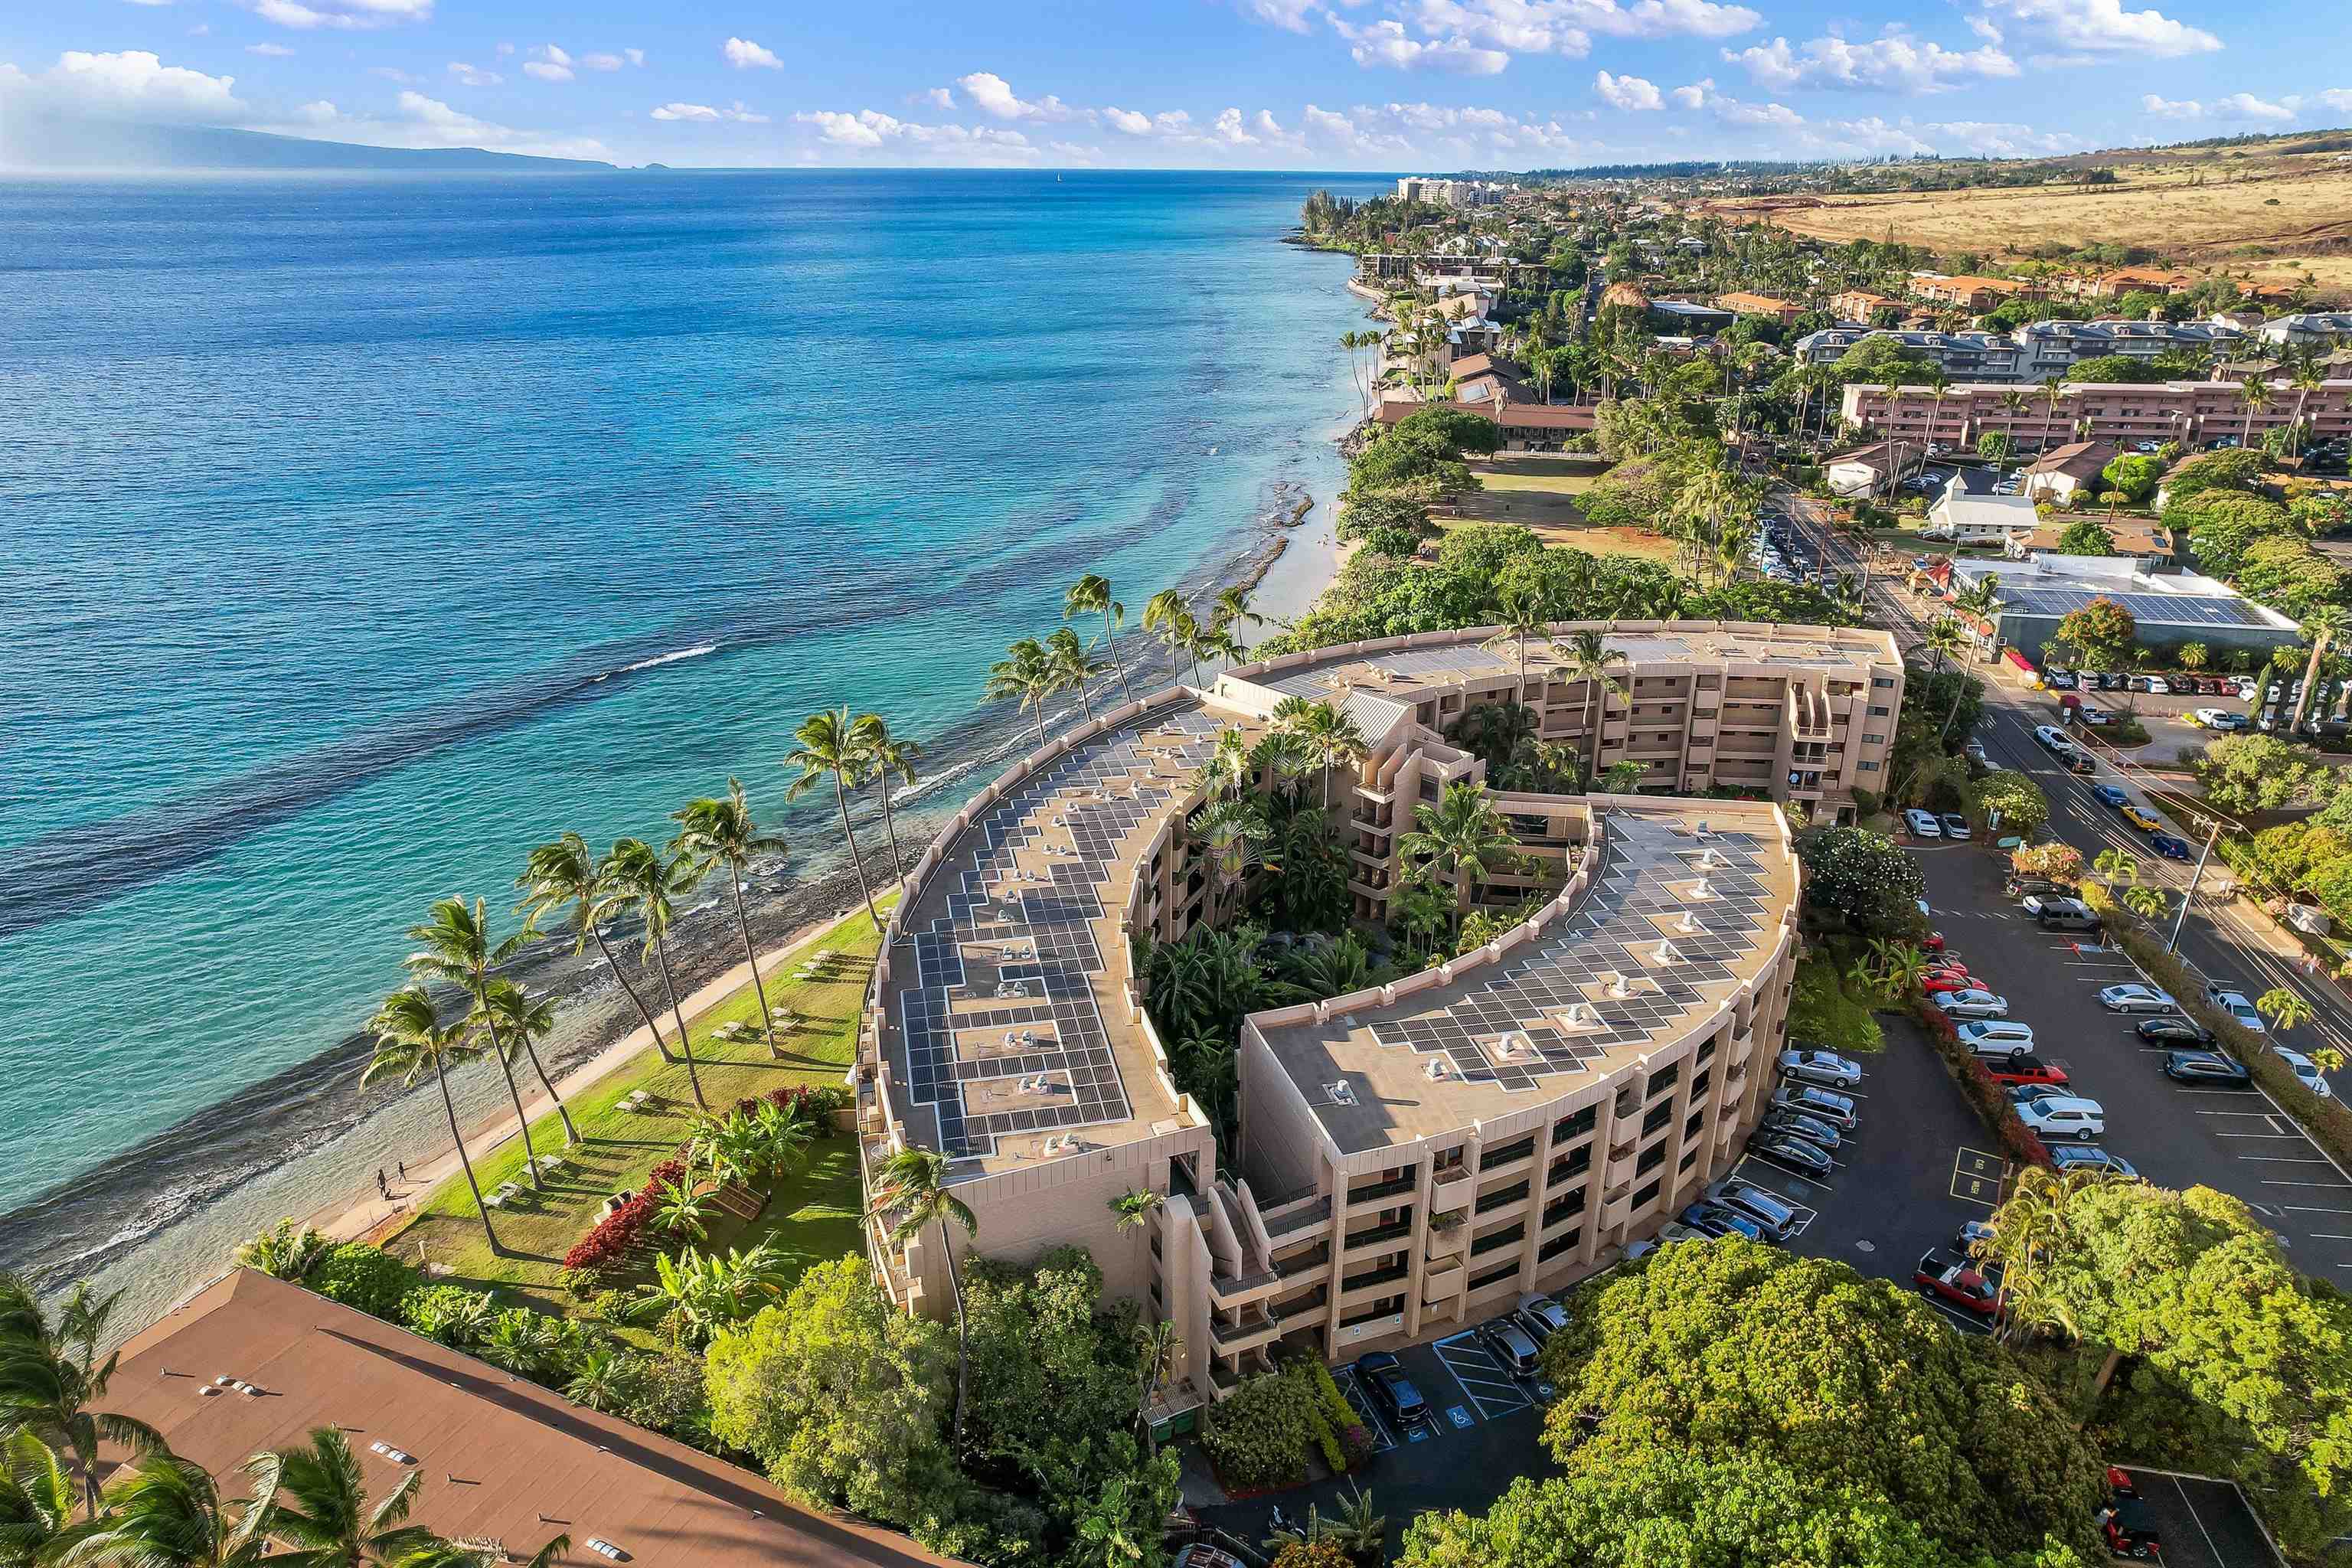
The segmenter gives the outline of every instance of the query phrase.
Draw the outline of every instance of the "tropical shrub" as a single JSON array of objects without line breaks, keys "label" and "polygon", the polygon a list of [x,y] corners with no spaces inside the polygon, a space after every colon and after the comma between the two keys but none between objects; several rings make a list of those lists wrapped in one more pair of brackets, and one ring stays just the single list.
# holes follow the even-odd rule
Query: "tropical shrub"
[{"label": "tropical shrub", "polygon": [[415,1284],[415,1274],[410,1267],[382,1249],[364,1243],[352,1242],[334,1247],[310,1268],[303,1282],[311,1289],[373,1317],[398,1321],[403,1300]]},{"label": "tropical shrub", "polygon": [[309,1226],[297,1226],[295,1220],[286,1217],[273,1229],[266,1230],[236,1248],[233,1260],[237,1266],[253,1268],[280,1279],[299,1282],[333,1246],[322,1233]]},{"label": "tropical shrub", "polygon": [[1204,1414],[1202,1445],[1227,1490],[1244,1492],[1284,1488],[1305,1480],[1309,1444],[1321,1447],[1329,1438],[1312,1385],[1294,1366],[1252,1378]]},{"label": "tropical shrub", "polygon": [[452,1348],[468,1349],[488,1331],[499,1310],[494,1295],[453,1285],[436,1284],[415,1287],[401,1299],[396,1319],[413,1331]]},{"label": "tropical shrub", "polygon": [[1921,994],[1914,994],[1912,1011],[1958,1080],[1962,1092],[2011,1159],[2022,1164],[2052,1167],[2048,1148],[2018,1117],[2015,1107],[1980,1058],[1960,1045],[1953,1021]]}]

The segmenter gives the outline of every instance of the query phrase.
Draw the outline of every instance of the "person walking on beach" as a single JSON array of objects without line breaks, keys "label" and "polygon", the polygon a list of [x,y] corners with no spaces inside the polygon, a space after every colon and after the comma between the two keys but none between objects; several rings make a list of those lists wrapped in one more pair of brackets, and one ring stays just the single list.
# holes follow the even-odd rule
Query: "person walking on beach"
[{"label": "person walking on beach", "polygon": [[395,1161],[395,1166],[399,1178],[404,1183],[407,1179],[404,1168],[404,1163]]},{"label": "person walking on beach", "polygon": [[383,1199],[389,1202],[388,1182],[384,1172],[380,1167],[376,1173],[380,1194]]}]

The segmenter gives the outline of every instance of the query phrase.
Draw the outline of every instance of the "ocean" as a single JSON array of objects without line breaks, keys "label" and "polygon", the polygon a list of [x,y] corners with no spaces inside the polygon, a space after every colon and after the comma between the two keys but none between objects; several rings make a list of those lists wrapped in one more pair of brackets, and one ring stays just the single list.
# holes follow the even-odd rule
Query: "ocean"
[{"label": "ocean", "polygon": [[[482,896],[502,913],[524,850],[560,833],[666,838],[669,810],[736,777],[794,846],[783,869],[757,882],[755,932],[768,940],[847,900],[829,798],[784,804],[793,728],[821,707],[879,711],[929,750],[908,804],[919,834],[1024,742],[1022,720],[979,699],[985,668],[1013,637],[1051,630],[1074,577],[1100,571],[1133,614],[1161,586],[1203,591],[1264,564],[1297,498],[1325,528],[1357,396],[1336,337],[1362,321],[1343,258],[1278,244],[1311,189],[1370,195],[1366,177],[1165,173],[768,173],[0,182],[0,1262],[52,1290],[78,1278],[121,1289],[136,1323],[219,1268],[235,1239],[370,1185],[375,1166],[442,1148],[437,1110],[358,1093],[359,1024],[399,979],[404,931],[440,896]],[[617,987],[551,949],[525,974],[562,998],[566,1060],[619,1033]],[[715,882],[684,926],[698,978],[732,961]],[[1160,655],[1135,637],[1119,653],[1140,675]],[[488,1110],[488,1072],[466,1087],[469,1110]]]}]

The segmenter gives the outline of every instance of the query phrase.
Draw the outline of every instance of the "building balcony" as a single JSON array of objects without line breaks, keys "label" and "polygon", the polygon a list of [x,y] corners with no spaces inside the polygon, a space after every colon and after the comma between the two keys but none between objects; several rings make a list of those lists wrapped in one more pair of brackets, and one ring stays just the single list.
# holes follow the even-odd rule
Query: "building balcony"
[{"label": "building balcony", "polygon": [[1400,1175],[1349,1189],[1347,1202],[1352,1207],[1414,1191],[1419,1184],[1417,1171],[1409,1169]]},{"label": "building balcony", "polygon": [[1410,1234],[1412,1228],[1412,1222],[1409,1219],[1386,1224],[1366,1230],[1350,1233],[1346,1238],[1343,1250],[1350,1254],[1394,1241]]},{"label": "building balcony", "polygon": [[1465,1269],[1459,1261],[1451,1261],[1442,1266],[1434,1266],[1424,1271],[1422,1285],[1422,1300],[1423,1307],[1435,1307],[1460,1297],[1466,1277]]},{"label": "building balcony", "polygon": [[1281,1334],[1284,1324],[1260,1308],[1252,1308],[1238,1314],[1238,1322],[1226,1323],[1220,1313],[1212,1312],[1211,1331],[1215,1350],[1220,1355],[1234,1354],[1270,1343]]},{"label": "building balcony", "polygon": [[1341,1306],[1360,1305],[1407,1277],[1409,1270],[1405,1265],[1399,1264],[1344,1279],[1341,1283]]},{"label": "building balcony", "polygon": [[1433,1224],[1424,1238],[1424,1257],[1433,1259],[1458,1255],[1464,1250],[1468,1236],[1468,1228],[1464,1217],[1457,1210],[1453,1216],[1454,1223],[1447,1225]]}]

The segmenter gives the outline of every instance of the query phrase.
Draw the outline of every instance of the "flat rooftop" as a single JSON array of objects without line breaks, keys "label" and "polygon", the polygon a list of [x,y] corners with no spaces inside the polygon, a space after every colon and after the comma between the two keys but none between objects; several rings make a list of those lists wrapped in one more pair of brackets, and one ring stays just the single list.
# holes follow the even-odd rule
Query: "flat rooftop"
[{"label": "flat rooftop", "polygon": [[[1601,862],[1578,905],[1530,941],[1454,983],[1400,997],[1394,1005],[1262,1031],[1271,1052],[1339,1150],[1352,1153],[1444,1134],[1568,1091],[1580,1078],[1594,1081],[1676,1039],[1763,969],[1798,896],[1798,869],[1782,837],[1777,808],[1766,804],[1662,799],[1609,809],[1596,824]],[[1348,1102],[1335,1100],[1329,1086],[1347,1080]]]}]

